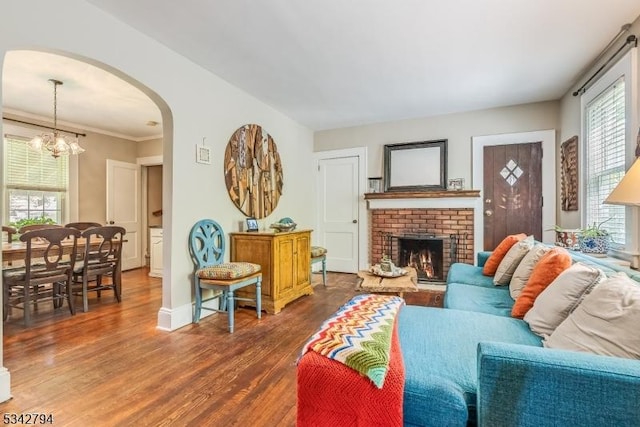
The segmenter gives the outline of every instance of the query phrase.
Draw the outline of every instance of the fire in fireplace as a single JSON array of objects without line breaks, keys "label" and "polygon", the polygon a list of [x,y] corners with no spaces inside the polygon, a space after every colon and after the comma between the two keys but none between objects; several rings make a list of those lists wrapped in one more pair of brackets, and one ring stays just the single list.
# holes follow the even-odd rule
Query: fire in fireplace
[{"label": "fire in fireplace", "polygon": [[419,281],[436,282],[440,282],[444,281],[443,266],[444,256],[444,251],[443,238],[429,235],[416,235],[414,236],[402,236],[397,238],[398,242],[398,264],[402,267],[412,267],[416,269]]}]

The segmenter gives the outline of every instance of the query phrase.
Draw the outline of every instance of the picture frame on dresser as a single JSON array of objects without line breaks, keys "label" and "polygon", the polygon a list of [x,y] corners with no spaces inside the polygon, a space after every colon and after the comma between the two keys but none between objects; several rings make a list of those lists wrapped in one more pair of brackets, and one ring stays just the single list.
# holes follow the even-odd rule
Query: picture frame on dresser
[{"label": "picture frame on dresser", "polygon": [[438,191],[447,189],[447,139],[406,143],[384,144],[384,192],[407,192]]},{"label": "picture frame on dresser", "polygon": [[246,218],[246,231],[249,232],[257,232],[259,228],[257,220],[253,217],[250,217]]}]

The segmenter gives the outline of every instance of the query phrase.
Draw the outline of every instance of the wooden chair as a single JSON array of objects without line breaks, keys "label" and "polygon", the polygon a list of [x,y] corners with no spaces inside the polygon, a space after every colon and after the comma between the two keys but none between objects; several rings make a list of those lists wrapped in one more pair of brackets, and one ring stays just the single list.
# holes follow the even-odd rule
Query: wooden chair
[{"label": "wooden chair", "polygon": [[[2,226],[2,231],[3,235],[6,234],[6,242],[10,244],[13,240],[13,236],[17,234],[17,230],[13,227],[9,226]],[[3,267],[6,266],[11,266],[12,262],[11,261],[5,262],[7,261],[3,261]],[[4,239],[3,237],[3,241],[4,243]]]},{"label": "wooden chair", "polygon": [[[53,301],[54,309],[62,306],[64,299],[67,299],[71,315],[75,314],[75,310],[71,296],[71,285],[74,262],[77,250],[77,239],[80,235],[80,231],[59,227],[47,227],[26,232],[20,236],[20,240],[26,243],[25,267],[3,269],[4,317],[6,321],[11,308],[23,309],[24,315],[24,322],[27,327],[31,324],[31,304],[37,310],[37,304],[49,300]],[[63,252],[62,241],[70,238],[73,242],[71,246],[69,262]]]},{"label": "wooden chair", "polygon": [[[88,292],[96,291],[99,298],[102,290],[113,290],[116,301],[121,302],[121,274],[122,242],[126,231],[123,227],[115,226],[100,226],[86,229],[81,235],[86,241],[83,255],[73,272],[74,280],[72,290],[74,294],[82,296],[84,313],[88,311]],[[98,249],[92,248],[88,243],[93,239],[102,239]],[[102,282],[104,277],[111,277],[110,283]]]},{"label": "wooden chair", "polygon": [[[225,305],[228,316],[228,322],[230,334],[234,331],[235,300],[250,301],[255,301],[257,317],[261,319],[261,290],[262,274],[260,265],[244,262],[237,262],[223,263],[225,248],[225,237],[222,229],[218,223],[209,219],[204,219],[196,223],[192,228],[189,235],[189,250],[194,266],[195,309],[192,323],[199,323],[202,308],[213,311],[224,311]],[[255,299],[234,297],[234,292],[238,289],[246,287],[255,284]],[[203,303],[219,298],[219,310],[204,306]],[[203,288],[215,291],[213,296],[203,300],[202,295]]]},{"label": "wooden chair", "polygon": [[326,273],[327,275],[326,266],[326,255],[327,251],[326,248],[319,246],[311,246],[311,265],[318,263],[322,263],[322,268],[323,284],[326,288]]},{"label": "wooden chair", "polygon": [[65,227],[72,228],[76,229],[80,231],[84,231],[90,228],[100,227],[103,225],[102,224],[95,222],[75,222],[71,223],[65,224]]},{"label": "wooden chair", "polygon": [[54,228],[62,228],[62,226],[61,225],[53,224],[30,224],[32,225],[28,225],[21,227],[18,231],[18,233],[22,235],[23,234],[30,231],[43,229]]},{"label": "wooden chair", "polygon": [[18,233],[16,229],[16,228],[9,226],[2,226],[2,231],[3,235],[5,232],[7,236],[7,240],[6,241],[10,243],[11,242],[13,241],[13,236],[17,234]]}]

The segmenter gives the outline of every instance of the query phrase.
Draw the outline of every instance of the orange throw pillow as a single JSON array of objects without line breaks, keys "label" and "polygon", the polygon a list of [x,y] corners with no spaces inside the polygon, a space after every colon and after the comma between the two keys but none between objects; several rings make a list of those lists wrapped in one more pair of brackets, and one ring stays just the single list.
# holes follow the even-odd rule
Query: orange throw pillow
[{"label": "orange throw pillow", "polygon": [[482,275],[490,276],[494,276],[500,263],[512,246],[527,237],[527,235],[523,233],[515,235],[510,235],[506,237],[502,241],[491,254],[485,263],[483,267]]},{"label": "orange throw pillow", "polygon": [[553,248],[546,253],[538,262],[535,266],[530,277],[519,296],[516,300],[512,308],[512,317],[521,318],[533,307],[535,299],[556,279],[558,275],[571,266],[572,262],[571,256],[567,250],[562,248]]}]

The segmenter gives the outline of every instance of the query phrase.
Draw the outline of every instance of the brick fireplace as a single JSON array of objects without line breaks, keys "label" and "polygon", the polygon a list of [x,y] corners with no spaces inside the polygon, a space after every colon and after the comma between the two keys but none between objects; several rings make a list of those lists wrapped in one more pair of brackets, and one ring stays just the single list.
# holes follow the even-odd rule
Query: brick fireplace
[{"label": "brick fireplace", "polygon": [[[424,252],[429,257],[428,261],[423,254],[421,264],[431,266],[433,262],[440,263],[441,267],[437,267],[433,264],[434,269],[442,268],[432,280],[445,281],[451,261],[474,264],[474,226],[476,210],[475,200],[471,200],[469,208],[460,203],[446,203],[449,197],[479,197],[479,192],[472,191],[458,192],[447,191],[429,195],[429,200],[423,200],[423,196],[416,199],[416,195],[380,193],[370,193],[365,196],[369,201],[370,255],[369,264],[379,263],[384,253],[389,256],[393,262],[404,268],[407,254],[400,250],[402,241],[406,241],[412,254],[420,252],[413,249],[414,241],[425,241],[428,249],[430,243],[432,249]],[[439,207],[424,207],[431,204]],[[445,207],[449,204],[453,207]]]}]

